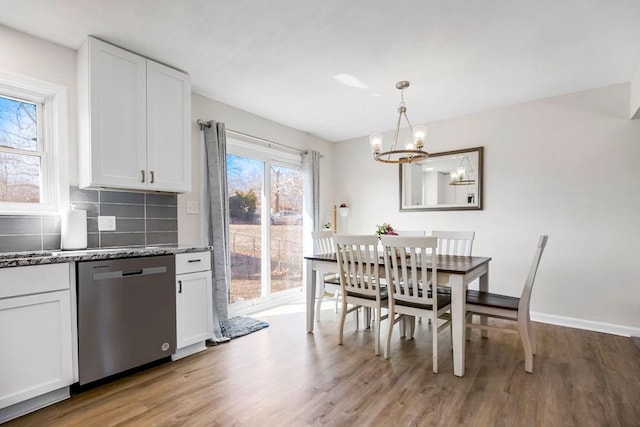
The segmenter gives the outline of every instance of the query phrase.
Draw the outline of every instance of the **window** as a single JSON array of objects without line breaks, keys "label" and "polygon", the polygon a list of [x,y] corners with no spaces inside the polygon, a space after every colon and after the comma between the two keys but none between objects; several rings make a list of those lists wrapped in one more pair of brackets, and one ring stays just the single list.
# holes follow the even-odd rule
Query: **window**
[{"label": "window", "polygon": [[66,163],[66,144],[64,144],[66,125],[66,91],[53,85],[0,76],[0,214],[14,214],[57,213],[62,200],[66,200],[67,184],[66,167],[60,163]]},{"label": "window", "polygon": [[231,279],[229,300],[231,304],[230,309],[234,314],[249,312],[252,308],[298,296],[302,293],[302,259],[303,225],[302,205],[303,195],[303,179],[300,154],[292,154],[228,138],[227,177],[229,194]]},{"label": "window", "polygon": [[43,144],[40,130],[42,105],[23,100],[0,96],[0,200],[7,202],[24,203],[40,203],[42,199],[42,167],[46,160],[46,154],[43,149]]}]

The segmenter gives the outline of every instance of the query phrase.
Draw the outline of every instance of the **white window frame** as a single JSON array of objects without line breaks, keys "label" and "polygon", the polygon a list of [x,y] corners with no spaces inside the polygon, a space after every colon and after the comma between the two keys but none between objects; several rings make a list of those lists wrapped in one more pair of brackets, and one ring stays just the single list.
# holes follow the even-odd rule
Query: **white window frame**
[{"label": "white window frame", "polygon": [[38,143],[42,150],[41,163],[41,198],[40,203],[25,203],[0,201],[0,215],[11,215],[58,214],[63,206],[68,205],[69,191],[68,185],[67,106],[67,89],[62,86],[26,77],[7,74],[0,74],[0,94],[5,96],[39,104],[41,113],[38,118]]}]

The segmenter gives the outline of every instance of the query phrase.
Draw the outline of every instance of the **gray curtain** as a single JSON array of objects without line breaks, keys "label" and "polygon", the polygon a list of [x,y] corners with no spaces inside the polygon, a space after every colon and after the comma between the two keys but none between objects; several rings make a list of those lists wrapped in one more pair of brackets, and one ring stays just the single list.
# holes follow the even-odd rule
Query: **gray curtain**
[{"label": "gray curtain", "polygon": [[228,320],[228,293],[230,281],[230,256],[228,244],[229,238],[229,218],[227,180],[226,145],[226,139],[225,124],[221,122],[209,121],[204,128],[206,172],[207,176],[205,196],[205,210],[208,225],[207,230],[208,244],[213,247],[212,258],[213,298],[213,312],[214,338],[210,344],[228,341],[228,338],[222,336],[220,328],[220,320]]},{"label": "gray curtain", "polygon": [[310,150],[303,154],[304,186],[304,213],[305,211],[304,224],[311,225],[305,227],[305,232],[317,231],[321,228],[320,219],[320,206],[319,202],[320,184],[320,179],[319,175],[320,169],[320,163],[321,153]]}]

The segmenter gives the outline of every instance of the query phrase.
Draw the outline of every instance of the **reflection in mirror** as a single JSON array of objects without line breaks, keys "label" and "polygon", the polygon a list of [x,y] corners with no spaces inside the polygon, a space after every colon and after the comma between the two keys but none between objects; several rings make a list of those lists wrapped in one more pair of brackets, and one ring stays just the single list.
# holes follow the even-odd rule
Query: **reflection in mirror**
[{"label": "reflection in mirror", "polygon": [[400,165],[400,211],[421,210],[477,210],[482,209],[482,182],[483,160],[483,147],[477,147],[468,149],[438,153],[432,153],[427,159],[417,162]]}]

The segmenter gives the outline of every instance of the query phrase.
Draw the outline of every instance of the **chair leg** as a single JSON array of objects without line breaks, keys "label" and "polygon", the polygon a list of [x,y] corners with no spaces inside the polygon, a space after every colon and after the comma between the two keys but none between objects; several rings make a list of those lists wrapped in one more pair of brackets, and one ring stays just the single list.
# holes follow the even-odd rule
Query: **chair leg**
[{"label": "chair leg", "polygon": [[371,327],[372,321],[372,309],[369,307],[363,307],[364,313],[365,329],[369,329]]},{"label": "chair leg", "polygon": [[[471,329],[470,327],[466,327],[465,336],[466,341],[470,341],[471,337]],[[465,316],[465,321],[468,323],[473,321],[473,315],[469,313]]]},{"label": "chair leg", "polygon": [[[416,320],[415,316],[407,316],[405,318],[408,323],[409,333],[409,339],[413,339],[415,331],[415,324]],[[407,326],[406,324],[405,327]]]},{"label": "chair leg", "polygon": [[526,321],[518,321],[518,328],[520,335],[521,340],[523,344],[525,356],[525,371],[532,374],[533,366],[533,356],[532,347],[528,330],[527,326]]},{"label": "chair leg", "polygon": [[[345,326],[346,317],[348,309],[347,306],[346,299],[343,299],[341,318],[340,328],[339,339],[339,344],[341,345],[343,344],[344,324]],[[359,310],[355,310],[356,315],[357,317],[358,311]]]},{"label": "chair leg", "polygon": [[434,317],[432,321],[432,336],[433,344],[432,348],[433,352],[432,356],[433,358],[433,373],[438,373],[438,328],[437,319]]},{"label": "chair leg", "polygon": [[335,308],[334,312],[337,313],[338,311],[338,307],[340,294],[338,290],[335,290],[334,293],[335,304]]},{"label": "chair leg", "polygon": [[531,345],[532,353],[534,356],[536,353],[536,346],[535,333],[531,321],[529,313],[527,316],[527,328],[529,333],[529,337]]},{"label": "chair leg", "polygon": [[[387,338],[385,350],[384,355],[385,359],[389,359],[390,353],[390,348],[393,330],[395,323],[395,314],[391,309],[388,314],[388,323]],[[404,315],[400,315],[400,326],[403,322],[402,316]]]},{"label": "chair leg", "polygon": [[375,311],[376,316],[375,323],[375,347],[374,352],[375,350],[375,355],[379,355],[380,353],[380,342],[381,330],[380,332],[381,324],[381,314],[382,312],[381,307],[377,307]]}]

